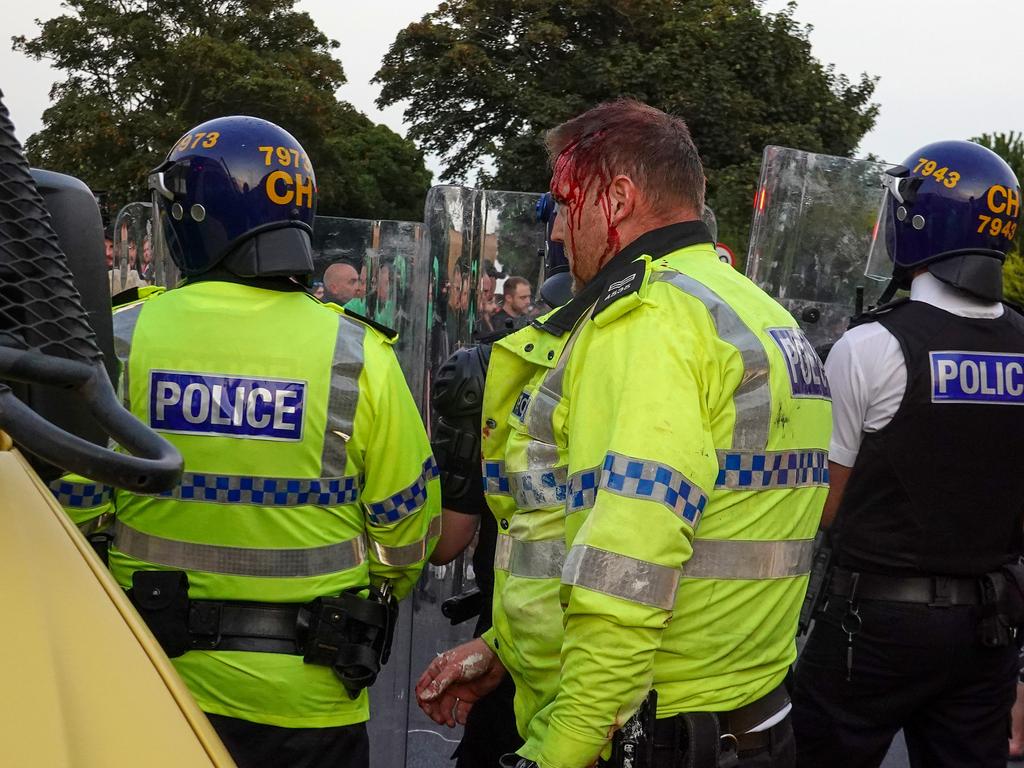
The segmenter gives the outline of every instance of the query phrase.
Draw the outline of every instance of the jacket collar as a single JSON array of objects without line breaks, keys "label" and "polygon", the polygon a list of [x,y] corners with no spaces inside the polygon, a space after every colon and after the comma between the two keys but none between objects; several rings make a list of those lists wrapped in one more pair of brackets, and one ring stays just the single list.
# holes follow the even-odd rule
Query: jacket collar
[{"label": "jacket collar", "polygon": [[702,221],[697,220],[672,224],[652,230],[642,235],[629,244],[604,265],[592,281],[586,286],[568,303],[550,315],[543,322],[534,320],[533,325],[550,334],[561,336],[575,327],[576,323],[601,296],[609,283],[631,270],[632,264],[639,256],[646,255],[656,259],[691,245],[713,242],[710,232]]}]

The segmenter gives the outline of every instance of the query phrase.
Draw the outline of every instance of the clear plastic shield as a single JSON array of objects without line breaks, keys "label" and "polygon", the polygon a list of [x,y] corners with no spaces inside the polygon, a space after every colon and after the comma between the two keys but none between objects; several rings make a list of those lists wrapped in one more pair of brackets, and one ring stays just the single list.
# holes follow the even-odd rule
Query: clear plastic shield
[{"label": "clear plastic shield", "polygon": [[[441,185],[430,190],[425,207],[424,236],[420,247],[421,267],[427,271],[429,337],[426,364],[427,390],[432,376],[453,351],[495,331],[514,308],[504,306],[503,287],[517,285],[521,296],[525,287],[513,277],[525,278],[533,300],[512,322],[526,322],[542,310],[537,294],[543,271],[544,225],[536,221],[534,210],[540,194],[493,191]],[[413,633],[410,686],[436,654],[472,638],[475,619],[453,626],[441,615],[440,606],[447,599],[475,587],[471,547],[450,564],[439,567],[429,566],[413,599]],[[462,733],[431,722],[411,701],[406,762],[382,763],[376,765],[404,765],[414,768],[445,765]]]},{"label": "clear plastic shield", "polygon": [[[428,326],[427,307],[429,273],[419,254],[423,237],[423,224],[409,222],[317,217],[314,224],[313,248],[315,269],[311,291],[324,301],[331,301],[398,331],[400,336],[394,348],[413,395],[422,413],[425,405]],[[371,690],[371,717],[369,725],[373,767],[406,766],[411,692],[415,678],[419,673],[412,661],[414,628],[424,610],[441,618],[437,606],[423,601],[432,593],[428,571],[412,595],[402,603],[390,659]]]},{"label": "clear plastic shield", "polygon": [[148,203],[131,203],[120,210],[115,220],[113,231],[113,262],[110,266],[110,281],[112,295],[130,288],[143,285],[155,285],[173,288],[180,280],[180,272],[170,257],[162,238],[160,228],[154,218],[152,205]]},{"label": "clear plastic shield", "polygon": [[876,301],[885,285],[864,275],[875,225],[883,198],[882,177],[885,164],[819,154],[771,145],[765,149],[760,181],[755,200],[746,275],[787,308],[800,324],[815,347],[831,345],[844,331],[856,308],[858,288],[863,289],[865,307]]}]

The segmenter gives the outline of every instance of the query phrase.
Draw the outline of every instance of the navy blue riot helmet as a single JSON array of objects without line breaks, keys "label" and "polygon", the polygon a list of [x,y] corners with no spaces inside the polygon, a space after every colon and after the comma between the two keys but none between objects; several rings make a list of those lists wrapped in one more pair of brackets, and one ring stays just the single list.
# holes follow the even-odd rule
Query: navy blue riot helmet
[{"label": "navy blue riot helmet", "polygon": [[996,301],[1002,298],[1001,266],[1016,234],[1021,206],[1021,191],[1018,180],[1006,162],[989,149],[968,141],[944,141],[930,144],[913,153],[902,165],[889,169],[884,175],[885,198],[877,225],[868,271],[878,274],[883,258],[888,260],[893,277],[893,289],[909,287],[910,278],[917,268],[925,267],[937,278],[985,299]]},{"label": "navy blue riot helmet", "polygon": [[557,206],[551,193],[547,192],[541,195],[535,207],[536,222],[545,224],[546,247],[543,253],[545,279],[540,288],[540,295],[544,302],[552,307],[559,307],[569,302],[573,296],[572,288],[573,282],[567,257],[565,256],[563,243],[551,240],[551,235],[558,212]]},{"label": "navy blue riot helmet", "polygon": [[249,116],[232,116],[209,120],[184,134],[169,153],[165,162],[151,172],[149,182],[163,246],[185,277],[198,275],[219,267],[243,277],[309,275],[313,270],[310,240],[316,207],[316,181],[310,159],[294,137],[273,123]]}]

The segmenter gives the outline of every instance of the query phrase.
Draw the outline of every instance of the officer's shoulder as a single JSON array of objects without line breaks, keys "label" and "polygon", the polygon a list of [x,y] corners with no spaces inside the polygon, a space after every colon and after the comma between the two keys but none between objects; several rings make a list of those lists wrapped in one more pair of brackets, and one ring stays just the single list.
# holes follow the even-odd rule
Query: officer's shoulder
[{"label": "officer's shoulder", "polygon": [[387,344],[392,345],[398,340],[399,335],[397,331],[391,328],[353,311],[332,303],[323,303],[322,305],[339,315],[357,323],[371,330],[375,336]]},{"label": "officer's shoulder", "polygon": [[639,259],[630,265],[630,270],[622,272],[607,284],[595,304],[591,317],[597,326],[604,326],[642,305],[642,297],[649,278],[649,259]]},{"label": "officer's shoulder", "polygon": [[910,305],[911,301],[909,297],[902,297],[884,304],[871,308],[851,318],[848,326],[848,330],[870,323],[876,322],[895,313],[902,311],[902,309]]},{"label": "officer's shoulder", "polygon": [[160,296],[166,292],[166,288],[162,286],[137,286],[122,291],[112,296],[111,301],[111,305],[114,310],[122,309],[134,304],[140,303],[152,300]]}]

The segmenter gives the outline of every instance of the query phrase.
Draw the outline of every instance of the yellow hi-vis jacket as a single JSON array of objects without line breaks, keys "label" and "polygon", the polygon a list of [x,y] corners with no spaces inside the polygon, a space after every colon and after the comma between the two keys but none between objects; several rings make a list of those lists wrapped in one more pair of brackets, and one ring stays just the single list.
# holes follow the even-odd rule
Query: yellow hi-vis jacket
[{"label": "yellow hi-vis jacket", "polygon": [[[162,496],[140,496],[116,490],[110,504],[116,515],[109,567],[122,586],[130,586],[133,572],[142,569],[186,570],[193,599],[301,603],[391,578],[399,598],[411,590],[440,532],[439,484],[425,429],[386,335],[305,294],[204,280],[126,306],[114,312],[115,347],[123,363],[122,390],[132,413],[168,438],[186,458],[182,484]],[[197,649],[172,660],[204,711],[284,727],[329,727],[365,721],[369,716],[367,692],[351,701],[329,667],[305,664],[299,655]],[[106,490],[57,488],[61,501],[101,513],[95,502]]]},{"label": "yellow hi-vis jacket", "polygon": [[[566,559],[561,576],[562,633],[559,678],[553,700],[532,706],[543,717],[539,747],[527,745],[542,768],[579,768],[592,764],[653,687],[658,691],[658,718],[689,711],[729,711],[755,701],[781,684],[795,655],[795,628],[811,562],[813,538],[827,491],[827,449],[831,425],[830,395],[820,360],[785,309],[718,258],[703,225],[687,222],[651,232],[629,246],[571,303],[542,321],[549,334],[514,334],[498,345],[519,358],[521,367],[558,371],[558,387],[536,386],[532,375],[513,403],[511,416],[484,408],[484,423],[508,424],[506,471],[521,431],[544,443],[541,426],[549,423],[548,440],[567,461],[564,497]],[[495,626],[516,621],[505,607],[515,600],[511,581],[495,601]],[[498,460],[501,450],[485,441],[485,460]],[[511,531],[530,513],[516,513],[508,525]]]}]

